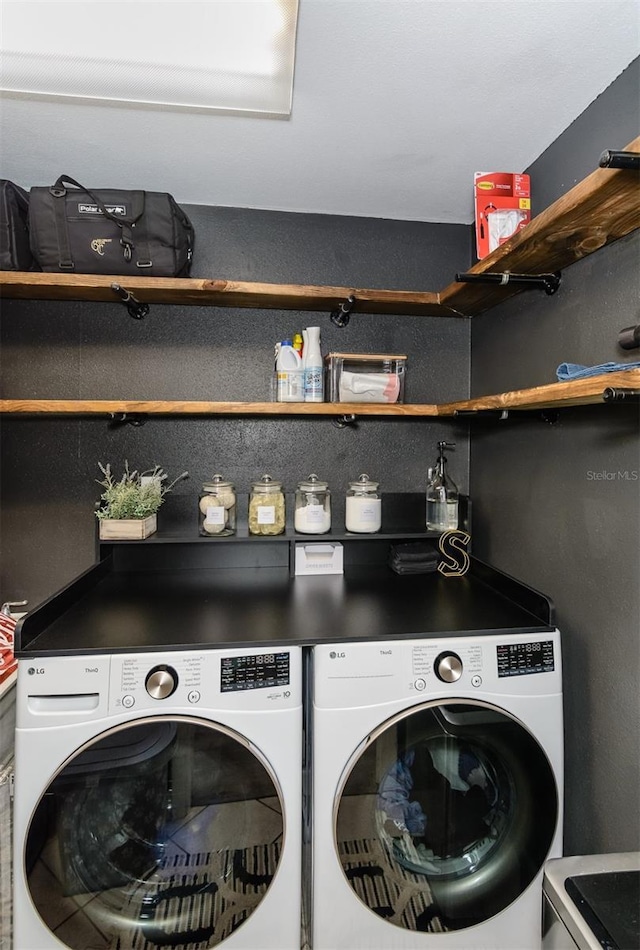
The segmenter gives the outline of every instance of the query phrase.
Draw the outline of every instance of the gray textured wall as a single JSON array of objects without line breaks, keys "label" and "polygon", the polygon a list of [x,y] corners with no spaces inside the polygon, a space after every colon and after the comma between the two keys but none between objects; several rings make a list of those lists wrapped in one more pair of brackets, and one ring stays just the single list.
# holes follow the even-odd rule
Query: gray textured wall
[{"label": "gray textured wall", "polygon": [[[283,479],[288,492],[312,471],[327,479],[334,493],[345,493],[347,482],[365,471],[380,480],[382,491],[416,491],[424,489],[427,466],[433,463],[439,438],[458,443],[450,467],[462,490],[468,487],[468,427],[451,421],[362,420],[356,429],[338,430],[329,419],[151,418],[142,428],[109,428],[105,419],[2,418],[2,468],[0,521],[0,595],[5,599],[27,598],[33,607],[93,562],[97,463],[110,461],[118,472],[126,459],[137,468],[159,463],[172,475],[188,468],[191,477],[175,493],[193,496],[194,514],[201,482],[219,470],[246,493],[251,481],[267,472]],[[354,315],[345,330],[334,327],[328,314],[155,306],[143,321],[132,320],[120,304],[6,302],[2,310],[2,396],[14,398],[89,398],[229,400],[267,400],[274,342],[307,325],[321,325],[323,351],[408,353],[407,401],[429,402],[468,397],[470,322],[453,318]],[[472,239],[467,227],[189,206],[197,237],[193,275],[243,280],[436,291],[451,281],[456,270],[469,266]]]},{"label": "gray textured wall", "polygon": [[[640,611],[639,599],[640,523],[640,465],[638,408],[626,404],[563,410],[556,426],[537,420],[475,423],[471,438],[471,493],[474,503],[474,541],[476,554],[549,594],[555,602],[563,640],[566,735],[566,797],[565,850],[570,854],[634,850],[640,847]],[[589,365],[640,360],[640,351],[622,351],[616,343],[619,329],[639,322],[640,240],[637,232],[564,271],[560,291],[552,298],[532,290],[472,321],[472,394],[554,382],[556,368],[563,360]],[[638,133],[638,60],[531,166],[533,200],[539,211],[594,168],[603,148],[624,148]]]},{"label": "gray textured wall", "polygon": [[[566,848],[569,854],[639,848],[639,784],[638,484],[616,473],[639,471],[637,410],[619,406],[568,410],[555,427],[539,421],[471,424],[475,552],[554,597],[564,638],[567,757]],[[379,477],[385,490],[417,490],[440,437],[459,442],[451,470],[462,488],[467,488],[467,429],[460,424],[391,420],[364,421],[355,432],[337,430],[328,420],[151,419],[144,428],[110,430],[103,420],[5,419],[1,424],[0,595],[4,598],[28,597],[32,605],[69,580],[93,559],[93,515],[98,460],[147,466],[158,460],[171,474],[188,467],[193,477],[178,490],[195,496],[200,480],[220,469],[242,489],[265,469],[282,476],[289,487],[314,468],[338,491],[364,468]],[[401,351],[410,355],[407,398],[413,402],[464,398],[469,386],[469,322],[444,319],[361,316],[339,332],[324,315],[155,306],[146,321],[134,322],[119,305],[13,303],[2,305],[2,393],[4,397],[264,399],[273,341],[284,334],[317,321],[322,327],[324,349]],[[439,290],[472,260],[469,228],[228,209],[190,208],[199,237],[194,275],[254,280]],[[617,330],[638,321],[638,238],[632,236],[566,270],[560,292],[552,299],[531,291],[472,321],[474,394],[550,382],[560,361],[592,363],[640,357],[616,348]],[[592,170],[603,147],[624,147],[637,133],[637,61],[532,167],[534,211],[544,207]],[[591,477],[599,472],[616,472],[615,479]]]}]

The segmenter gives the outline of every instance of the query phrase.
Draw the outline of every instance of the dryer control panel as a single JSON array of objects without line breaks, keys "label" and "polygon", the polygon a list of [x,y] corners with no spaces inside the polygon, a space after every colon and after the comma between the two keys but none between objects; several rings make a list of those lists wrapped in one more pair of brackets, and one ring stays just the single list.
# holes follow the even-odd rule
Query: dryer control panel
[{"label": "dryer control panel", "polygon": [[556,630],[539,632],[506,631],[498,634],[438,637],[391,641],[353,642],[315,646],[314,651],[314,704],[320,708],[351,708],[385,704],[405,698],[425,701],[443,696],[495,697],[510,695],[544,696],[562,693],[560,633]]}]

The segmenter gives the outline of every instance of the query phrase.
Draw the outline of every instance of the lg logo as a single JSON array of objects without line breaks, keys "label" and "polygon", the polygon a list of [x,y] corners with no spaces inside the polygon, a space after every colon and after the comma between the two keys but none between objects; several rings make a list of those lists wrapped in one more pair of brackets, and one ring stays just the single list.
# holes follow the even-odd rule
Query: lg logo
[{"label": "lg logo", "polygon": [[31,675],[40,675],[45,673],[45,672],[44,668],[37,668],[31,667],[29,668],[28,669],[28,674]]},{"label": "lg logo", "polygon": [[339,652],[331,651],[329,655],[331,659],[341,658],[345,658],[346,654],[345,652]]}]

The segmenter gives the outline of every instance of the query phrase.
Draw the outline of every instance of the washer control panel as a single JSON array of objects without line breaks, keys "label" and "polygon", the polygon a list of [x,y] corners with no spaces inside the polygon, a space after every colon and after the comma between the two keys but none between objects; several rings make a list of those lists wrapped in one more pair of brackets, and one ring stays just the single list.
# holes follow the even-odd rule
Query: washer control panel
[{"label": "washer control panel", "polygon": [[250,690],[288,685],[290,681],[290,656],[288,652],[268,652],[263,654],[245,654],[222,657],[220,685],[221,692],[226,692]]},{"label": "washer control panel", "polygon": [[169,710],[178,707],[195,710],[205,708],[238,709],[270,709],[275,704],[291,705],[297,703],[301,694],[299,651],[283,650],[269,652],[256,649],[232,649],[227,650],[193,651],[153,654],[116,655],[111,658],[110,693],[109,706],[115,711]]},{"label": "washer control panel", "polygon": [[188,654],[170,656],[136,655],[117,656],[112,658],[112,705],[129,710],[156,707],[172,697],[177,702],[186,700],[188,705],[193,705],[195,695],[199,696],[206,677],[207,658],[201,654]]}]

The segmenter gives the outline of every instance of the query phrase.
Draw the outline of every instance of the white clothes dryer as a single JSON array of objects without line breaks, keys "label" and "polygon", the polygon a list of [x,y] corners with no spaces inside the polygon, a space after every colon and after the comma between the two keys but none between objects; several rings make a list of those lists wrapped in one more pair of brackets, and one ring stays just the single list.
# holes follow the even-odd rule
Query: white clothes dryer
[{"label": "white clothes dryer", "polygon": [[301,647],[274,650],[246,649],[52,657],[19,660],[17,704],[14,857],[14,945],[21,950],[157,950],[164,947],[235,950],[300,950],[302,715]]},{"label": "white clothes dryer", "polygon": [[557,630],[387,641],[316,646],[313,651],[312,944],[315,950],[540,950],[543,865],[547,858],[562,854],[563,726],[560,635]]}]

